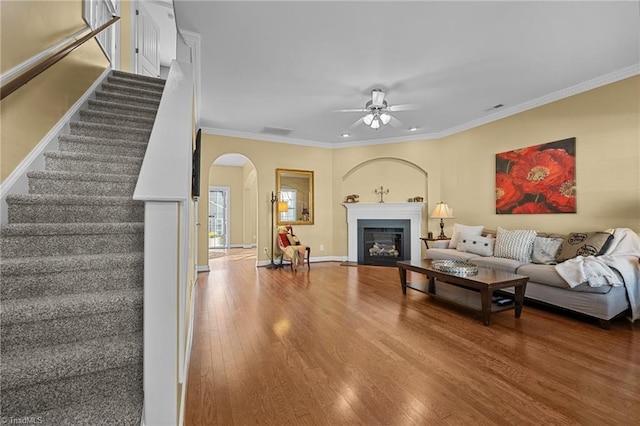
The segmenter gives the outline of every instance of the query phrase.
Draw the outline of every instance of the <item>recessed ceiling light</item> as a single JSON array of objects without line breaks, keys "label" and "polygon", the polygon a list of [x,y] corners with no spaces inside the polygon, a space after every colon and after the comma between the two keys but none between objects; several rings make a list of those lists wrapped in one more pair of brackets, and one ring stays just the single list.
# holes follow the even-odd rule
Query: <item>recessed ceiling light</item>
[{"label": "recessed ceiling light", "polygon": [[350,136],[350,133],[345,133],[341,134],[342,137],[345,138]]},{"label": "recessed ceiling light", "polygon": [[414,127],[416,126],[409,128],[410,129],[408,130],[413,132],[418,130],[418,127]]}]

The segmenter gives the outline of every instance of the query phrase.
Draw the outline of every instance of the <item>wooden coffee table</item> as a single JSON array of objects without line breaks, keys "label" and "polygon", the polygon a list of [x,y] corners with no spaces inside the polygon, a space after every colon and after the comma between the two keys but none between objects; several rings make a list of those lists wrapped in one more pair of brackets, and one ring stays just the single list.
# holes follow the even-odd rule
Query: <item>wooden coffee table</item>
[{"label": "wooden coffee table", "polygon": [[[436,292],[436,280],[459,287],[478,292],[481,296],[481,309],[482,321],[485,326],[489,326],[491,313],[512,309],[515,309],[515,317],[519,318],[522,311],[525,289],[529,277],[503,271],[480,267],[477,274],[471,275],[458,275],[439,271],[432,268],[432,260],[421,260],[417,261],[397,261],[403,294],[406,295],[406,289],[409,288],[436,297],[440,297]],[[499,306],[492,304],[493,291],[511,287],[515,288],[514,302],[504,306]],[[426,275],[428,280],[412,283],[407,283],[407,270]],[[458,302],[442,297],[451,302]]]}]

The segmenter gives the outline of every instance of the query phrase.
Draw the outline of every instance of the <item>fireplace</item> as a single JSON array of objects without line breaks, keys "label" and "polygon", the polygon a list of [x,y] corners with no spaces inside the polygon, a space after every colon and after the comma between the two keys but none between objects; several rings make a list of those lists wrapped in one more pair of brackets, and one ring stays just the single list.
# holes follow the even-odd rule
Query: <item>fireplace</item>
[{"label": "fireplace", "polygon": [[402,260],[407,260],[411,258],[410,229],[410,220],[372,220],[362,219],[357,221],[358,225],[358,264],[385,266],[395,266],[397,261]]},{"label": "fireplace", "polygon": [[[425,204],[416,202],[410,203],[378,203],[374,204],[358,203],[343,203],[347,211],[348,235],[348,256],[345,260],[350,263],[361,263],[362,259],[359,259],[359,223],[363,221],[383,221],[382,225],[372,225],[376,228],[403,228],[402,244],[390,243],[390,245],[396,245],[396,249],[404,259],[419,262],[421,258],[422,215]],[[394,223],[388,226],[388,222]],[[395,225],[398,221],[401,225]],[[410,222],[407,228],[406,222]],[[389,231],[393,234],[396,231]],[[398,260],[393,260],[394,264]]]}]

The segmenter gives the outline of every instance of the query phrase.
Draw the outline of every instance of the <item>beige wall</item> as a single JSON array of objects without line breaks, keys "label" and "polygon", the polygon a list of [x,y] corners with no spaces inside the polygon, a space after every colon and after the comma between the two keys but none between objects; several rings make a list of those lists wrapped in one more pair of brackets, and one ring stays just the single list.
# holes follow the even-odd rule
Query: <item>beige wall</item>
[{"label": "beige wall", "polygon": [[[640,77],[636,76],[479,127],[442,139],[442,162],[447,164],[442,177],[442,189],[445,199],[454,210],[455,220],[446,221],[449,235],[453,221],[468,224],[483,224],[494,229],[498,226],[510,229],[524,228],[555,232],[585,231],[602,230],[613,227],[629,227],[640,231]],[[502,152],[576,136],[577,214],[495,215],[495,154]]]},{"label": "beige wall", "polygon": [[132,50],[131,35],[131,0],[120,0],[120,19],[119,23],[120,29],[120,70],[127,72],[135,72],[132,68],[133,66],[131,59]]},{"label": "beige wall", "polygon": [[[0,178],[3,182],[69,109],[85,92],[107,67],[108,63],[96,41],[91,40],[26,85],[10,95],[0,103]],[[10,66],[4,63],[5,55],[14,62],[23,56],[10,53],[21,50],[24,45],[31,54],[27,59],[34,55],[37,48],[53,44],[72,34],[84,25],[81,16],[81,0],[71,2],[1,2],[2,12],[2,34],[0,50],[3,56],[3,67],[12,68],[16,63]],[[25,31],[29,32],[33,31],[36,35],[24,41],[20,38]],[[58,18],[67,24],[57,23]],[[56,24],[51,29],[47,28],[52,23]],[[18,31],[16,36],[10,31]],[[74,16],[66,16],[71,12]]]},{"label": "beige wall", "polygon": [[[314,171],[315,187],[315,225],[297,225],[293,229],[303,242],[311,246],[313,256],[328,256],[332,254],[333,204],[331,192],[332,178],[332,151],[327,149],[284,144],[245,139],[203,134],[202,139],[202,169],[207,175],[202,177],[202,182],[208,184],[210,165],[221,155],[227,153],[238,153],[247,157],[256,168],[257,196],[257,252],[259,260],[268,260],[263,249],[270,246],[271,215],[270,211],[271,207],[270,199],[271,191],[275,191],[275,168],[291,168]],[[199,227],[198,264],[202,266],[207,264],[207,237],[205,227]],[[207,217],[208,196],[199,203],[199,217]],[[206,188],[201,187],[201,194],[206,195]],[[321,243],[325,248],[324,252],[319,250]]]},{"label": "beige wall", "polygon": [[251,163],[247,162],[243,168],[243,179],[244,185],[243,208],[244,215],[243,224],[243,243],[245,246],[256,245],[257,241],[257,174],[255,169]]},{"label": "beige wall", "polygon": [[64,1],[32,1],[0,1],[0,69],[3,73],[24,62],[84,28],[86,24],[82,18],[82,0]]},{"label": "beige wall", "polygon": [[[562,100],[442,139],[339,149],[334,150],[207,135],[203,137],[203,165],[209,164],[224,152],[240,152],[256,164],[258,185],[258,252],[260,260],[266,260],[262,248],[268,247],[271,222],[269,195],[275,188],[275,168],[312,169],[315,173],[316,221],[314,225],[296,226],[295,230],[303,242],[311,246],[313,257],[347,256],[346,211],[342,203],[346,194],[359,193],[361,202],[378,202],[374,189],[382,185],[391,190],[385,197],[385,202],[406,202],[408,197],[423,196],[426,202],[422,236],[429,231],[439,233],[439,220],[426,218],[438,201],[445,201],[454,209],[455,219],[446,220],[445,232],[450,236],[453,223],[482,224],[490,228],[527,229],[555,232],[603,230],[612,227],[628,227],[640,231],[640,77],[634,77]],[[577,214],[522,215],[495,215],[495,154],[505,151],[576,136]],[[201,249],[199,265],[207,261]],[[207,243],[201,234],[200,245]],[[325,251],[319,251],[320,244],[325,245]]]}]

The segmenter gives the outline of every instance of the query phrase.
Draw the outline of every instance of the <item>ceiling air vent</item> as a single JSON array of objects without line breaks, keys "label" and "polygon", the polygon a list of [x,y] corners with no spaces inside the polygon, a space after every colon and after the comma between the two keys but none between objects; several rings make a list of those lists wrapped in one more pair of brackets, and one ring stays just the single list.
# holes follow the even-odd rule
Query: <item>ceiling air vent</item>
[{"label": "ceiling air vent", "polygon": [[277,135],[281,136],[285,136],[289,135],[292,131],[291,129],[280,128],[274,127],[268,127],[266,126],[262,128],[261,132],[263,133]]},{"label": "ceiling air vent", "polygon": [[484,110],[486,112],[491,111],[504,107],[504,104],[498,104]]}]

